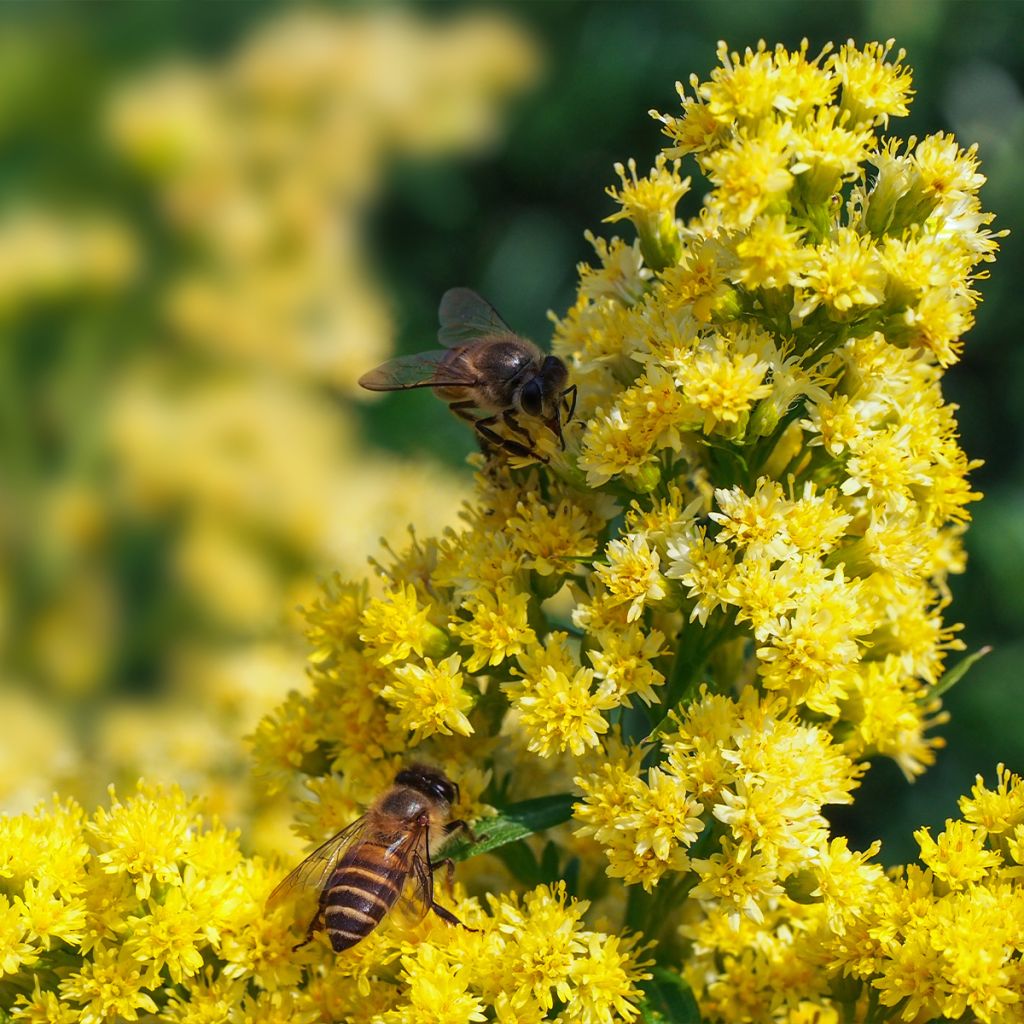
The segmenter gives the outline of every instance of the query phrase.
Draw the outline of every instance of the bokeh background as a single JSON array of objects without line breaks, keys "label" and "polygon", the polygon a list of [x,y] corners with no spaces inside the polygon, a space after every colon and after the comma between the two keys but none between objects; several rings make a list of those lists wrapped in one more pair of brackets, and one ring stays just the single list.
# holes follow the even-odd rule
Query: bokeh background
[{"label": "bokeh background", "polygon": [[341,4],[248,4],[6,5],[0,9],[0,756],[0,810],[21,810],[56,789],[95,803],[109,781],[125,786],[141,774],[201,791],[256,850],[288,846],[288,796],[269,804],[249,779],[243,735],[290,689],[304,684],[300,606],[331,572],[360,577],[381,536],[401,544],[409,522],[425,535],[449,523],[469,485],[470,432],[425,392],[376,400],[354,387],[359,373],[392,354],[432,347],[439,294],[458,283],[487,295],[512,325],[544,343],[548,313],[572,302],[577,263],[590,255],[583,235],[614,210],[605,192],[617,160],[652,161],[661,137],[646,111],[676,109],[675,80],[711,70],[718,38],[733,46],[896,38],[915,70],[916,103],[896,134],[950,130],[982,150],[985,207],[1009,230],[961,363],[945,377],[969,455],[986,460],[973,479],[985,495],[968,536],[969,571],[955,582],[950,619],[963,622],[967,649],[994,648],[946,698],[952,717],[938,765],[911,787],[888,762],[872,767],[856,806],[835,819],[860,845],[881,837],[887,863],[914,856],[913,828],[940,825],[979,771],[991,777],[997,761],[1024,771],[1024,455],[1024,291],[1018,283],[1024,269],[1024,65],[1022,8],[1014,2],[705,3]]}]

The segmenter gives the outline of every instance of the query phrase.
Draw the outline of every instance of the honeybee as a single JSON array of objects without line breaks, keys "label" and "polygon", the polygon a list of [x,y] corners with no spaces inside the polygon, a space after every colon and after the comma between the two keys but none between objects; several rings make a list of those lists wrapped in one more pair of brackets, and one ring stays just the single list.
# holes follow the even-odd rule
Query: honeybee
[{"label": "honeybee", "polygon": [[[463,820],[447,821],[452,804],[458,801],[459,787],[437,769],[417,764],[398,772],[393,785],[360,818],[333,836],[301,862],[272,892],[266,904],[269,910],[297,890],[318,890],[317,908],[302,942],[293,947],[293,952],[310,942],[317,930],[324,927],[336,953],[346,950],[371,934],[410,884],[413,899],[402,898],[420,917],[430,910],[450,924],[466,927],[455,915],[434,901],[432,853],[460,828],[473,835]],[[450,860],[439,862],[447,867],[450,882],[454,866]]]},{"label": "honeybee", "polygon": [[[534,343],[516,334],[481,296],[467,288],[452,288],[443,295],[440,304],[438,338],[444,349],[395,358],[362,375],[358,384],[372,391],[393,391],[429,387],[448,404],[451,411],[472,424],[486,453],[496,446],[516,456],[531,456],[545,462],[547,458],[535,449],[533,437],[518,416],[539,420],[556,436],[563,450],[562,407],[566,406],[566,423],[573,417],[576,401],[576,386],[568,384],[568,368],[559,357],[544,354]],[[495,428],[499,420],[515,437],[502,436]]]}]

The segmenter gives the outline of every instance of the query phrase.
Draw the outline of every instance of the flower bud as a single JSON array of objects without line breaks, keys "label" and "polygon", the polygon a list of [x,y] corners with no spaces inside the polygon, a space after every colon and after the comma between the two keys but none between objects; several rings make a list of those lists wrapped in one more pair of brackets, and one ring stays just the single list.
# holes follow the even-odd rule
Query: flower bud
[{"label": "flower bud", "polygon": [[795,902],[801,904],[809,904],[821,902],[821,895],[813,895],[818,888],[819,883],[816,873],[810,869],[803,869],[787,877],[783,884],[787,896]]},{"label": "flower bud", "polygon": [[436,659],[442,658],[450,652],[452,648],[451,639],[446,631],[428,623],[423,628],[423,650],[424,656]]},{"label": "flower bud", "polygon": [[662,210],[655,214],[636,218],[634,223],[638,233],[641,249],[646,265],[651,269],[656,271],[678,264],[682,252],[682,248],[679,231],[673,211]]},{"label": "flower bud", "polygon": [[656,461],[648,461],[635,472],[624,477],[624,481],[631,491],[638,494],[647,494],[656,489],[661,482],[662,476],[661,465]]},{"label": "flower bud", "polygon": [[740,293],[737,289],[730,287],[720,288],[715,295],[710,310],[710,321],[717,324],[728,323],[736,320],[742,312],[742,306]]}]

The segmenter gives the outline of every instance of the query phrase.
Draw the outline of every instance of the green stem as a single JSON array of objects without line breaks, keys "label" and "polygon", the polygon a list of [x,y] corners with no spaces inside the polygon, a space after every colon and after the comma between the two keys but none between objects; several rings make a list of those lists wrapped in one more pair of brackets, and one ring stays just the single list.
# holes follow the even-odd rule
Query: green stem
[{"label": "green stem", "polygon": [[732,609],[727,612],[717,608],[709,617],[705,625],[699,629],[692,623],[685,624],[680,635],[680,641],[667,682],[665,703],[674,708],[691,696],[711,653],[733,628]]},{"label": "green stem", "polygon": [[627,893],[627,900],[624,925],[628,930],[642,934],[646,939],[655,942],[657,947],[656,955],[661,963],[676,963],[679,959],[675,931],[679,922],[675,913],[682,905],[698,879],[692,871],[684,875],[663,878],[651,893],[638,884],[629,885]]},{"label": "green stem", "polygon": [[875,987],[869,984],[868,989],[868,1004],[865,1016],[865,1024],[874,1024],[878,1019],[877,1015],[879,1010],[879,992]]},{"label": "green stem", "polygon": [[670,708],[674,708],[692,688],[703,664],[704,659],[700,656],[706,639],[707,627],[698,628],[692,623],[687,623],[680,632],[678,644],[669,675],[666,682],[666,695],[665,704]]}]

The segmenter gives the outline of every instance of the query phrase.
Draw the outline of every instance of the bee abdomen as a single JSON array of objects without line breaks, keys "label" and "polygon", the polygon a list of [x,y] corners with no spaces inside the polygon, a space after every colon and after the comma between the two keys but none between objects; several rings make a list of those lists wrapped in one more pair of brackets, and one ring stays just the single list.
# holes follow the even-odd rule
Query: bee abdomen
[{"label": "bee abdomen", "polygon": [[333,886],[328,890],[324,910],[325,927],[335,952],[340,952],[354,945],[369,934],[380,922],[396,900],[400,890],[399,882],[391,872],[350,871],[338,872]]}]

